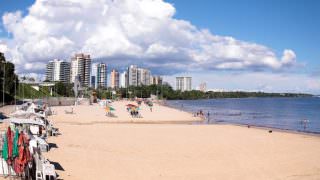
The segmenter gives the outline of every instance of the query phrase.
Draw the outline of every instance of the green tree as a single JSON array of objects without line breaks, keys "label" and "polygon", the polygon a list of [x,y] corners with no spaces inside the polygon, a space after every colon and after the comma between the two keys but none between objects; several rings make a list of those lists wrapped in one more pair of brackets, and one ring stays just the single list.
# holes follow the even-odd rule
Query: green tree
[{"label": "green tree", "polygon": [[61,96],[68,97],[73,97],[74,95],[73,89],[71,88],[73,88],[72,84],[68,83],[58,82],[56,82],[54,88],[55,93],[56,93]]},{"label": "green tree", "polygon": [[[1,91],[0,89],[1,95],[1,103],[3,100],[2,94],[4,90],[6,95],[5,98],[5,102],[7,102],[12,101],[14,96],[15,96],[15,91],[18,87],[18,82],[19,84],[18,77],[14,71],[15,71],[15,67],[13,63],[9,62],[6,61],[4,54],[0,52],[0,85]],[[4,84],[4,88],[3,90],[3,86]]]}]

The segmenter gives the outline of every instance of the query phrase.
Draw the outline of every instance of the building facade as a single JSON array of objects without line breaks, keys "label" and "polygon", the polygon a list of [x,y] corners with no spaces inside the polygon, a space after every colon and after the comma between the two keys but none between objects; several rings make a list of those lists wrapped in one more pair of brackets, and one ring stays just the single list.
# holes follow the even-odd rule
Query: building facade
[{"label": "building facade", "polygon": [[129,66],[127,71],[128,79],[128,86],[141,86],[145,85],[146,86],[150,85],[151,78],[151,74],[150,70],[143,68],[139,68],[135,65],[130,65],[132,66]]},{"label": "building facade", "polygon": [[96,64],[96,71],[95,78],[96,76],[95,82],[95,86],[96,90],[98,88],[107,88],[107,65],[104,63],[98,63],[100,64]]},{"label": "building facade", "polygon": [[138,86],[138,69],[136,65],[132,65],[128,67],[128,86]]},{"label": "building facade", "polygon": [[70,82],[73,83],[74,83],[76,77],[78,76],[80,81],[80,84],[83,86],[88,87],[90,86],[90,82],[91,64],[91,60],[90,55],[86,55],[86,54],[81,53],[79,54],[75,54],[75,56],[71,58],[71,71]]},{"label": "building facade", "polygon": [[162,85],[163,84],[163,80],[161,76],[151,76],[150,80],[150,84],[155,85]]},{"label": "building facade", "polygon": [[120,78],[120,88],[127,88],[128,86],[128,75],[127,71],[123,71],[125,72],[121,73]]},{"label": "building facade", "polygon": [[138,79],[137,77],[138,81],[138,86],[143,86],[143,85],[147,86],[150,85],[151,74],[150,70],[142,68],[138,68]]},{"label": "building facade", "polygon": [[191,91],[192,89],[192,78],[190,77],[176,77],[176,90],[185,91]]},{"label": "building facade", "polygon": [[120,86],[120,81],[119,72],[117,70],[113,69],[111,72],[111,78],[110,76],[111,86],[109,86],[113,89],[118,89]]},{"label": "building facade", "polygon": [[60,82],[67,83],[69,82],[70,68],[70,63],[66,62],[62,60],[54,59],[56,60],[51,61],[47,64],[46,71],[46,79],[47,81],[56,82]]}]

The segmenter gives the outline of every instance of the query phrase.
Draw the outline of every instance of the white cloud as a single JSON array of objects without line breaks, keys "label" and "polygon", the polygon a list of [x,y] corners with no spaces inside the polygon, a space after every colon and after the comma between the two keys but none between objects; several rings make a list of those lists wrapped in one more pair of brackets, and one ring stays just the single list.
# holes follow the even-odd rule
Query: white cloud
[{"label": "white cloud", "polygon": [[[141,64],[155,68],[160,67],[167,72],[216,69],[257,70],[281,70],[296,64],[296,54],[291,50],[284,50],[283,57],[279,58],[271,49],[265,46],[253,43],[236,40],[235,38],[215,35],[205,29],[199,29],[187,21],[174,19],[175,9],[172,4],[159,0],[124,0],[120,1],[106,0],[63,0],[57,1],[37,0],[29,9],[27,15],[23,17],[20,11],[3,14],[2,18],[5,29],[12,35],[12,39],[6,41],[7,45],[1,45],[6,48],[6,56],[18,65],[18,70],[22,72],[27,71],[40,70],[47,61],[56,58],[69,58],[74,52],[81,52],[90,53],[93,58],[99,58],[107,60],[122,59],[122,61],[133,59],[135,64]],[[42,64],[32,66],[27,63]]]},{"label": "white cloud", "polygon": [[[182,73],[177,75],[185,76],[189,76],[193,77],[192,82],[193,87],[196,88],[200,83],[205,82],[207,83],[207,89],[223,89],[229,91],[237,90],[250,91],[278,92],[281,93],[286,92],[303,93],[320,94],[320,79],[316,77],[312,77],[308,75],[304,74],[275,73],[267,72],[245,72],[237,73],[223,72],[218,72],[209,74],[205,73]],[[171,76],[165,76],[164,80],[169,82],[175,88],[175,77]]]},{"label": "white cloud", "polygon": [[296,62],[296,55],[294,51],[286,49],[285,51],[284,49],[283,55],[281,61],[283,64],[288,65],[294,65]]},{"label": "white cloud", "polygon": [[0,40],[0,52],[5,53],[6,53],[8,49],[6,44],[2,44]]}]

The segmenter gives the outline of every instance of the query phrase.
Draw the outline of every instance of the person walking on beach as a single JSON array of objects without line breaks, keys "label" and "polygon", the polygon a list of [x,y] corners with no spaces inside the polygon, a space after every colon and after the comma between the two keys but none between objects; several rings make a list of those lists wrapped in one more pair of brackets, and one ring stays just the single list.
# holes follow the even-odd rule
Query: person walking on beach
[{"label": "person walking on beach", "polygon": [[210,112],[208,110],[207,114],[208,124],[210,121]]}]

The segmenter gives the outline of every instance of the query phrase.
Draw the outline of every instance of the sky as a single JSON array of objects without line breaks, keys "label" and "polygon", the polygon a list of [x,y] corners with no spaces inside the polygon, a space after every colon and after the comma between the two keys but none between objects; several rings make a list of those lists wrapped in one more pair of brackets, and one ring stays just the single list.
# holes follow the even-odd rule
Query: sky
[{"label": "sky", "polygon": [[187,75],[193,77],[193,87],[196,88],[202,82],[206,82],[209,89],[239,90],[277,92],[302,92],[320,94],[320,48],[318,44],[320,40],[320,1],[306,0],[205,0],[198,1],[168,0],[94,0],[90,1],[80,0],[61,0],[57,1],[39,0],[0,0],[0,51],[4,52],[7,58],[16,64],[18,73],[42,77],[45,70],[45,64],[54,58],[69,59],[72,54],[78,52],[90,53],[95,62],[105,62],[113,67],[122,68],[132,64],[137,64],[151,69],[153,73],[164,75],[166,81],[174,85],[174,76]]}]

